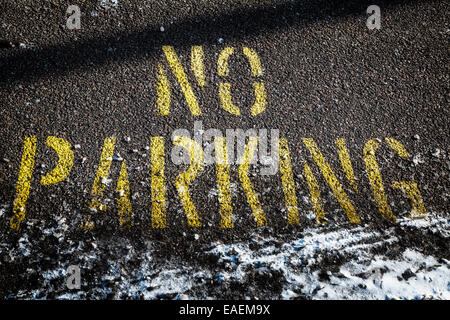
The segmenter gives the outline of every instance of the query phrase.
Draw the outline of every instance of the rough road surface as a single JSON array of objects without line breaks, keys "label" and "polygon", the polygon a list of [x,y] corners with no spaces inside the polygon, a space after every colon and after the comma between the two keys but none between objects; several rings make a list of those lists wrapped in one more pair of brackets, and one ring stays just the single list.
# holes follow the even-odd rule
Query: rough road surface
[{"label": "rough road surface", "polygon": [[[450,299],[449,202],[450,197],[449,100],[449,1],[290,1],[276,0],[220,1],[106,0],[76,1],[81,14],[79,29],[68,29],[68,1],[2,0],[0,7],[0,298],[239,299]],[[205,163],[208,148],[220,151],[218,133],[225,135],[227,129],[254,129],[260,140],[247,138],[244,145],[248,161]],[[374,4],[381,9],[381,29],[369,29],[367,7]],[[277,156],[258,156],[266,128],[269,147],[279,146]],[[67,288],[71,265],[80,269],[81,288]],[[171,141],[176,129],[187,129],[191,134],[190,139]],[[173,161],[182,149],[190,164]],[[257,161],[249,164],[254,146]],[[270,139],[277,128],[280,139]],[[264,175],[270,164],[275,171]]]}]

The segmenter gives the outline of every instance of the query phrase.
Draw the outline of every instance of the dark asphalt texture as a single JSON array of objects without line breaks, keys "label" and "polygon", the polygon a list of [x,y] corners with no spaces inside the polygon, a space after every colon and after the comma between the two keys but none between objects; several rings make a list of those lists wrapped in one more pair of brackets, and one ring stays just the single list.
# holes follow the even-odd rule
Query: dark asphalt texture
[{"label": "dark asphalt texture", "polygon": [[[371,138],[393,137],[402,142],[411,155],[410,159],[401,159],[383,142],[377,155],[389,201],[397,217],[406,217],[410,209],[409,201],[401,191],[391,187],[394,180],[416,180],[428,211],[448,214],[450,207],[449,90],[449,2],[445,1],[225,1],[122,1],[113,9],[102,9],[96,1],[78,1],[82,14],[80,31],[65,29],[67,1],[21,1],[3,0],[0,6],[0,39],[4,39],[0,54],[0,204],[9,205],[0,220],[0,239],[14,243],[23,231],[13,232],[9,227],[24,138],[33,134],[38,140],[35,168],[25,221],[35,219],[50,224],[55,213],[67,215],[70,224],[69,237],[79,239],[128,237],[140,247],[143,239],[151,239],[160,245],[158,253],[162,258],[176,254],[190,263],[205,263],[196,251],[198,243],[244,239],[257,227],[239,181],[237,166],[231,168],[231,180],[238,186],[233,201],[233,213],[238,217],[233,230],[221,230],[217,197],[207,196],[216,184],[215,166],[211,164],[193,183],[190,190],[204,226],[198,230],[189,227],[174,185],[175,177],[187,168],[170,163],[171,133],[178,128],[193,130],[194,121],[202,120],[204,129],[251,128],[277,129],[289,142],[301,220],[300,226],[288,226],[286,219],[280,174],[264,177],[254,174],[251,178],[269,221],[268,227],[258,229],[261,234],[273,234],[280,238],[291,236],[314,224],[302,216],[313,209],[304,199],[309,193],[303,171],[304,160],[308,162],[319,182],[327,220],[345,227],[349,222],[300,138],[307,137],[314,139],[353,202],[362,221],[380,229],[388,226],[377,209],[365,170],[362,147]],[[78,227],[89,211],[90,194],[104,139],[113,135],[118,137],[116,149],[127,161],[135,223],[131,230],[120,229],[114,201],[106,213],[97,214],[95,229],[86,233]],[[229,114],[220,107],[218,92],[217,55],[225,46],[253,48],[260,55],[268,102],[266,111],[253,118],[248,110],[254,98],[249,64],[241,54],[231,57],[229,79],[232,84],[234,101],[243,109],[240,117]],[[162,45],[172,45],[183,63],[204,115],[191,116],[185,99],[171,74],[172,102],[170,116],[158,115],[156,103],[156,83],[157,63],[164,61]],[[163,231],[151,229],[150,154],[145,149],[152,136],[164,136],[166,149],[166,175],[168,183],[168,227]],[[68,179],[53,186],[40,186],[40,176],[55,165],[57,157],[44,143],[49,135],[61,137],[82,148],[75,149],[75,163]],[[346,138],[360,193],[354,192],[342,171],[334,142],[336,138]],[[198,86],[189,68],[190,50],[192,45],[203,45],[205,52],[206,84],[203,89]],[[0,269],[2,285],[0,297],[27,285],[11,274],[22,270],[17,264],[4,260]],[[448,257],[448,243],[432,236],[419,238],[404,234],[405,246],[422,247]],[[372,4],[381,6],[381,30],[368,30],[366,8]],[[121,163],[113,160],[111,175],[113,181],[104,196],[115,201],[114,189]],[[57,257],[51,240],[42,242],[44,256]],[[39,231],[30,227],[29,234],[39,236]],[[419,153],[422,160],[415,164],[412,160]],[[7,41],[29,47],[9,46]]]}]

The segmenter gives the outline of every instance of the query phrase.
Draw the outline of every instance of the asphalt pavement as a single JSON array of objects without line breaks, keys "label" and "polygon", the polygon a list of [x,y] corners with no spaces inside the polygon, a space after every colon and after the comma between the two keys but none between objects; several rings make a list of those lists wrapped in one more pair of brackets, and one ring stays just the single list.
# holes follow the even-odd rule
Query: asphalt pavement
[{"label": "asphalt pavement", "polygon": [[[449,3],[445,1],[263,1],[77,1],[81,14],[81,29],[67,29],[68,1],[3,1],[0,7],[0,228],[3,250],[0,272],[2,297],[41,287],[50,298],[57,291],[38,274],[25,275],[35,264],[46,270],[77,263],[81,243],[128,241],[135,250],[144,250],[149,241],[155,246],[154,257],[162,264],[175,256],[180,265],[215,265],[215,258],[201,252],[201,245],[217,242],[251,241],[256,236],[273,237],[282,243],[312,227],[333,226],[339,230],[363,224],[373,230],[393,229],[401,240],[396,253],[412,247],[440,258],[449,259],[448,239],[439,234],[406,232],[395,227],[395,219],[422,218],[438,215],[448,220],[450,191],[449,106]],[[279,130],[279,138],[288,144],[274,174],[262,175],[263,159],[249,166],[230,163],[224,179],[214,162],[183,176],[190,165],[173,162],[173,131],[180,129],[189,130],[192,138],[213,128],[225,134],[227,129]],[[91,296],[106,262],[105,256],[89,272],[86,298]],[[367,7],[375,3],[381,10],[381,29],[367,28]],[[18,250],[25,233],[32,244],[31,254],[14,260],[6,253],[14,247]],[[64,242],[41,231],[54,225],[57,217],[65,217]],[[153,172],[158,165],[156,142],[162,142],[164,172]],[[60,178],[43,183],[41,179],[55,168],[61,162]],[[267,292],[262,289],[260,297],[276,297],[280,289],[275,285]],[[112,249],[105,255],[110,259],[122,259],[121,249]],[[222,296],[215,291],[214,297],[244,297],[245,293]],[[56,137],[55,143],[62,152],[49,145],[49,137]],[[107,154],[107,141],[113,141],[114,150]],[[223,228],[226,219],[234,223],[232,228]],[[211,139],[202,146],[215,145]],[[131,216],[131,226],[123,222]],[[194,125],[203,127],[194,132]]]}]

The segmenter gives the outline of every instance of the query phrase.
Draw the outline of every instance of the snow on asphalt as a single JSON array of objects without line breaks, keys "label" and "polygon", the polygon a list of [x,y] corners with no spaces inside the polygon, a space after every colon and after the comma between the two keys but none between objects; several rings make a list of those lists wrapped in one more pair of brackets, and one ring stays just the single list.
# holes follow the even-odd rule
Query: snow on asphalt
[{"label": "snow on asphalt", "polygon": [[[306,298],[311,299],[450,299],[450,279],[449,260],[425,255],[412,248],[406,248],[402,254],[393,258],[383,254],[372,252],[374,248],[400,242],[392,228],[387,228],[384,232],[372,231],[369,225],[341,228],[322,226],[303,230],[302,236],[283,243],[272,237],[263,237],[255,232],[253,240],[227,244],[217,241],[204,246],[204,253],[218,258],[214,266],[185,264],[175,257],[163,263],[156,261],[151,241],[146,242],[146,252],[136,252],[127,239],[119,239],[113,244],[106,244],[99,240],[90,244],[80,241],[73,241],[63,238],[68,227],[65,218],[58,218],[52,228],[43,230],[43,234],[53,234],[61,243],[69,242],[65,254],[80,253],[81,270],[91,269],[103,258],[101,250],[108,246],[113,253],[105,264],[106,268],[99,281],[85,285],[78,292],[64,288],[68,263],[58,261],[57,268],[44,270],[28,270],[32,272],[40,272],[43,280],[38,289],[11,292],[8,298],[45,299],[50,292],[57,293],[51,297],[60,299],[109,298],[153,299],[221,299],[221,293],[230,288],[230,284],[240,283],[250,289],[241,298],[248,299],[263,298],[286,299]],[[450,234],[449,219],[433,214],[428,220],[417,220],[399,219],[399,225],[438,233],[448,240]],[[0,254],[8,254],[12,261],[33,257],[33,246],[27,234],[23,234],[16,247],[6,243],[0,243]],[[260,294],[254,282],[260,275],[263,279],[279,281],[281,287],[278,292]],[[345,261],[333,267],[329,257],[337,259],[344,257]],[[130,268],[127,264],[137,260],[139,264]],[[216,290],[210,289],[212,282]],[[121,256],[124,249],[128,254]],[[39,264],[37,256],[34,261]]]}]

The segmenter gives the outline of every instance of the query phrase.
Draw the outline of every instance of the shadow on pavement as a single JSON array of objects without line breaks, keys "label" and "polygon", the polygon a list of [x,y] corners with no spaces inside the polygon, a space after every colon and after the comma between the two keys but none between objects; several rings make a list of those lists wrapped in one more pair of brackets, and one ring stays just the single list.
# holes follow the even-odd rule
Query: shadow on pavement
[{"label": "shadow on pavement", "polygon": [[[366,10],[374,1],[351,1],[339,0],[323,1],[319,0],[303,1],[287,1],[280,5],[255,8],[242,9],[213,16],[192,17],[192,19],[174,22],[166,32],[160,32],[160,26],[150,25],[137,30],[110,35],[80,40],[67,44],[43,47],[33,50],[16,49],[1,49],[0,54],[4,56],[0,60],[0,68],[2,72],[0,78],[0,85],[18,82],[33,82],[39,79],[60,76],[75,70],[86,70],[93,66],[99,66],[107,64],[113,61],[122,61],[147,57],[160,54],[160,46],[165,45],[172,45],[176,47],[207,44],[217,44],[218,37],[226,37],[227,41],[240,40],[266,33],[273,33],[286,28],[299,27],[304,27],[322,20],[338,19],[353,16],[367,17]],[[419,0],[396,0],[392,1],[380,0],[375,3],[386,11],[400,5],[405,5]],[[107,54],[109,48],[115,48],[114,54]],[[14,50],[14,54],[7,51]]]}]

